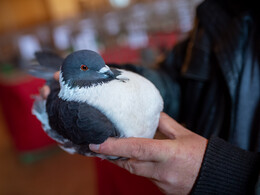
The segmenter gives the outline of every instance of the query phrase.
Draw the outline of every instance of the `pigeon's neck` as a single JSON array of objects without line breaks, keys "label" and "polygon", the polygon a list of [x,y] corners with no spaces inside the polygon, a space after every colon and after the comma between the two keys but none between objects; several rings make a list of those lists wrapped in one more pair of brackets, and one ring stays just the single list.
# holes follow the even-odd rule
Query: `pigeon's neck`
[{"label": "pigeon's neck", "polygon": [[76,95],[75,92],[80,89],[77,89],[77,87],[73,88],[69,87],[68,84],[67,85],[64,81],[60,81],[60,91],[58,95],[59,97],[60,98],[64,100],[71,100],[71,98],[75,99],[76,96],[74,95]]},{"label": "pigeon's neck", "polygon": [[[108,85],[108,86],[114,86],[114,82],[118,83],[117,82],[119,81],[121,83],[128,82],[129,79],[121,74],[123,70],[112,69],[112,71],[115,76],[115,78],[109,78],[101,80],[89,81],[79,81],[74,83],[66,82],[65,82],[62,71],[60,74],[60,79],[59,77],[60,84],[60,88],[59,97],[64,100],[68,100],[80,102],[85,102],[86,93],[90,93],[98,91],[102,91],[103,85],[105,85],[111,82],[112,82],[112,85]],[[113,87],[110,89],[112,90],[114,88]],[[98,89],[99,89],[101,90],[97,90]]]},{"label": "pigeon's neck", "polygon": [[79,86],[71,87],[68,82],[67,84],[66,81],[65,83],[63,76],[61,71],[59,80],[60,84],[60,91],[58,95],[59,97],[60,98],[64,100],[69,100],[80,102],[80,100],[79,96],[82,92],[83,90],[84,92],[84,87],[77,87]]},{"label": "pigeon's neck", "polygon": [[[97,93],[97,90],[100,93],[101,89],[102,89],[102,85],[106,83],[107,82],[99,82],[101,83],[96,82],[93,84],[86,85],[82,86],[77,85],[75,86],[71,86],[69,82],[65,82],[63,78],[62,73],[60,73],[60,91],[58,95],[59,97],[60,98],[66,101],[86,102],[87,102],[87,98],[86,94],[95,93],[93,94]],[[96,89],[100,89],[98,90]]]}]

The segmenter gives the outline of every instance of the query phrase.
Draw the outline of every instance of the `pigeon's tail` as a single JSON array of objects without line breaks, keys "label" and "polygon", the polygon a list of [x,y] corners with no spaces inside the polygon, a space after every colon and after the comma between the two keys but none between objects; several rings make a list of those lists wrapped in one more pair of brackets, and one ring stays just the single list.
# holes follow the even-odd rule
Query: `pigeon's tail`
[{"label": "pigeon's tail", "polygon": [[50,51],[42,51],[40,52],[36,52],[35,54],[36,60],[38,63],[33,64],[26,67],[26,72],[32,75],[33,76],[44,79],[48,81],[53,79],[53,76],[56,71],[59,71],[63,61],[63,58],[62,58],[56,54]]},{"label": "pigeon's tail", "polygon": [[47,80],[52,80],[55,72],[59,70],[50,69],[42,66],[38,64],[32,64],[34,65],[30,65],[26,67],[26,72],[31,75],[35,77],[43,79],[49,81]]}]

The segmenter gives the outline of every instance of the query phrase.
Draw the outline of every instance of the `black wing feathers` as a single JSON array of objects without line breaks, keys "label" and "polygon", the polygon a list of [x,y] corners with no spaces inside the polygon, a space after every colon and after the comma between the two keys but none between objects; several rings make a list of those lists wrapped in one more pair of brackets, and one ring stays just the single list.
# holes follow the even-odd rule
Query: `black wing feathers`
[{"label": "black wing feathers", "polygon": [[77,125],[76,125],[80,130],[82,137],[88,137],[88,139],[92,142],[88,142],[91,143],[98,144],[102,143],[109,137],[115,137],[117,136],[117,132],[114,126],[110,120],[102,113],[98,110],[93,107],[88,105],[89,104],[80,104],[79,109],[78,116]]}]

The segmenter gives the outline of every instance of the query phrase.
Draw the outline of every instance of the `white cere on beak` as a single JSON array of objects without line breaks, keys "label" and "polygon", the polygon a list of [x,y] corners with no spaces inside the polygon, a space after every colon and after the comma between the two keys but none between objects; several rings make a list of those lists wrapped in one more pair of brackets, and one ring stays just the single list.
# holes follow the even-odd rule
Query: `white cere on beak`
[{"label": "white cere on beak", "polygon": [[109,70],[110,72],[110,69],[106,64],[105,67],[101,68],[98,72],[103,74],[104,73],[108,72]]}]

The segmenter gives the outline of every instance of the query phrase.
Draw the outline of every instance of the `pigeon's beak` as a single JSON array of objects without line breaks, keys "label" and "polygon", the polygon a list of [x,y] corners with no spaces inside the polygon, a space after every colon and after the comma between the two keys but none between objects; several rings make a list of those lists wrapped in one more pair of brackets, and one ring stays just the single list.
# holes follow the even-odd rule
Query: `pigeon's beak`
[{"label": "pigeon's beak", "polygon": [[110,70],[108,70],[108,71],[103,74],[105,74],[109,76],[110,78],[114,78],[114,73]]},{"label": "pigeon's beak", "polygon": [[111,78],[114,78],[114,74],[107,65],[98,71],[100,72],[98,73],[104,74]]}]

